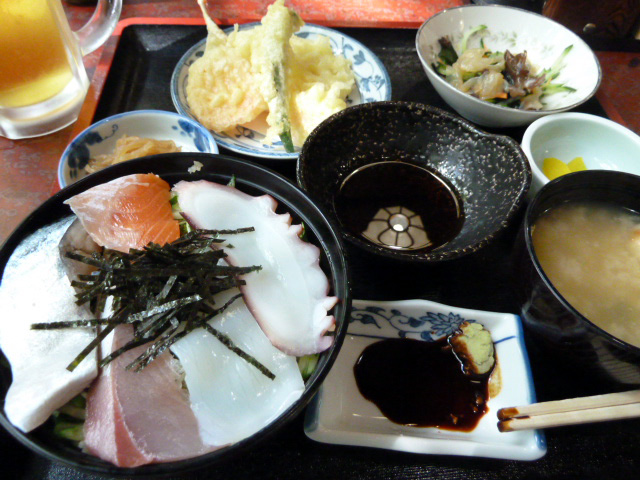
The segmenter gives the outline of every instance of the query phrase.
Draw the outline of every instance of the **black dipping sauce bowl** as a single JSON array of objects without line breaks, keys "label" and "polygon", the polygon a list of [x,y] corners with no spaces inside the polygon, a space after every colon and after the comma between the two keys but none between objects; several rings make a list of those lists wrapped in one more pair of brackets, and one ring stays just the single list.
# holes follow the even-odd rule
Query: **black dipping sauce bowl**
[{"label": "black dipping sauce bowl", "polygon": [[[518,143],[508,137],[484,132],[462,118],[432,106],[412,102],[389,101],[359,104],[341,111],[328,118],[315,128],[304,143],[297,164],[297,182],[320,207],[341,221],[336,201],[345,182],[355,172],[383,162],[388,165],[402,163],[414,170],[428,171],[452,187],[457,193],[464,215],[464,224],[451,240],[432,250],[391,248],[367,241],[361,236],[349,231],[352,222],[342,224],[342,235],[351,243],[367,252],[388,259],[429,264],[455,259],[474,253],[493,242],[513,221],[525,201],[531,180],[531,172],[529,163]],[[407,190],[411,181],[392,171],[370,183],[372,204],[377,191],[394,190],[400,193]],[[434,197],[423,190],[425,204]],[[393,210],[386,209],[390,216],[388,230],[392,227]],[[415,179],[418,173],[408,173]],[[398,203],[389,203],[394,208]]]},{"label": "black dipping sauce bowl", "polygon": [[544,212],[569,202],[591,201],[604,202],[640,212],[640,176],[615,171],[593,170],[568,174],[550,182],[543,187],[528,206],[515,248],[516,289],[523,322],[531,339],[554,359],[568,362],[568,366],[588,374],[595,374],[597,379],[619,387],[625,386],[640,385],[640,349],[613,336],[590,321],[569,304],[553,285],[543,270],[534,250],[532,239],[532,233],[535,222]]}]

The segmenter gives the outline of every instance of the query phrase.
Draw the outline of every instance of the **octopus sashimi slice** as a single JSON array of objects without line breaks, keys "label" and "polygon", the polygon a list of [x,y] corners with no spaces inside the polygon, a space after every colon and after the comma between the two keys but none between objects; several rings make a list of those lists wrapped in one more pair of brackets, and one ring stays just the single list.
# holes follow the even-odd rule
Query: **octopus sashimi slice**
[{"label": "octopus sashimi slice", "polygon": [[180,235],[179,223],[173,217],[170,201],[171,196],[169,184],[154,174],[133,174],[93,187],[65,201],[76,214],[85,229],[98,245],[127,253],[131,247],[139,249],[152,242],[162,245],[176,240]]},{"label": "octopus sashimi slice", "polygon": [[[140,372],[129,371],[124,368],[149,346],[143,345],[124,353],[111,362],[92,385],[87,396],[87,416],[84,429],[86,447],[89,452],[120,467],[134,467],[150,463],[165,462],[189,458],[217,449],[203,443],[199,433],[198,422],[190,406],[188,395],[182,387],[182,377],[177,373],[175,361],[169,352],[163,353]],[[134,337],[131,325],[121,325],[115,328],[113,339],[113,350],[121,347]]]},{"label": "octopus sashimi slice", "polygon": [[[254,434],[272,422],[301,396],[305,387],[295,358],[276,349],[262,331],[242,300],[238,298],[225,311],[209,322],[212,327],[231,338],[235,345],[256,359],[276,377],[269,379],[254,366],[230,350],[211,334],[203,329],[195,330],[172,346],[172,352],[178,357],[185,372],[185,381],[189,390],[192,408],[199,422],[201,437],[205,443],[220,446],[237,442]],[[216,304],[223,305],[237,290],[228,290],[217,295]]]},{"label": "octopus sashimi slice", "polygon": [[277,201],[269,195],[254,197],[233,188],[206,181],[182,182],[174,186],[182,213],[189,223],[196,228],[215,229],[233,229],[245,227],[254,227],[256,231],[233,236],[227,240],[233,247],[224,247],[229,263],[236,266],[259,265],[263,268],[242,277],[246,284],[241,289],[247,306],[273,345],[286,353],[297,356],[316,353],[326,350],[332,343],[332,337],[324,334],[335,324],[335,318],[327,312],[337,303],[337,298],[328,296],[329,282],[319,265],[320,251],[317,247],[300,239],[302,225],[291,225],[292,220],[290,214],[276,214]]}]

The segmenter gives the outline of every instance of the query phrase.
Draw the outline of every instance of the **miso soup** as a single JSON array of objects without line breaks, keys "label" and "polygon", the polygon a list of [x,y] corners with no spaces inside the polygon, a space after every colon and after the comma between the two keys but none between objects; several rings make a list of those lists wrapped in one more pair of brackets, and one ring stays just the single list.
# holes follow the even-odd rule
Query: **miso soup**
[{"label": "miso soup", "polygon": [[577,310],[592,322],[619,339],[640,347],[640,215],[636,212],[604,203],[590,202],[576,202],[557,207],[543,214],[536,222],[532,231],[534,250],[545,273],[562,296]]}]

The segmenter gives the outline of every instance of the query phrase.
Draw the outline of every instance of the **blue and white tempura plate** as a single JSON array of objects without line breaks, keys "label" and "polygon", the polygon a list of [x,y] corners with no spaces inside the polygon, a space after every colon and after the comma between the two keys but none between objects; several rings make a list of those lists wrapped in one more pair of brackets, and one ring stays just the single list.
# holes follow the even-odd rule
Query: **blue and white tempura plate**
[{"label": "blue and white tempura plate", "polygon": [[[501,408],[535,403],[536,397],[520,320],[516,315],[458,308],[424,300],[388,301],[354,300],[347,334],[335,363],[306,413],[305,432],[310,439],[325,443],[371,447],[422,454],[452,455],[520,460],[537,460],[546,454],[546,443],[544,434],[536,429],[502,433],[497,428],[497,411]],[[396,424],[387,419],[374,404],[360,394],[353,373],[353,367],[364,349],[370,344],[388,338],[408,338],[429,342],[438,340],[453,333],[463,321],[481,323],[491,334],[494,342],[501,387],[500,391],[488,400],[489,411],[484,415],[475,429],[470,432],[447,431],[436,428],[422,428]],[[429,365],[407,365],[407,369],[430,368]]]},{"label": "blue and white tempura plate", "polygon": [[[347,98],[348,106],[391,99],[391,81],[385,67],[376,55],[361,43],[333,29],[311,24],[305,24],[296,35],[306,38],[312,38],[319,35],[328,37],[334,53],[342,55],[351,61],[357,85]],[[286,152],[282,142],[276,142],[271,145],[262,144],[265,131],[262,126],[238,126],[232,134],[211,132],[219,145],[232,151],[251,156],[272,159],[298,159],[299,147],[292,153]],[[203,39],[187,51],[175,66],[171,81],[171,95],[175,108],[180,114],[196,119],[188,105],[186,91],[189,66],[204,54],[206,39]],[[239,30],[254,28],[259,22],[239,25]],[[233,29],[232,27],[225,30],[228,35]]]}]

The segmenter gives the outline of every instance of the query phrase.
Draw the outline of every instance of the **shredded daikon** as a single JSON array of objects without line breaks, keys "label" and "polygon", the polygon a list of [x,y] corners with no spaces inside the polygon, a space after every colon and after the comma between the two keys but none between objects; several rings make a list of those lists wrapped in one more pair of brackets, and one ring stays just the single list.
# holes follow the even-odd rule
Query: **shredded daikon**
[{"label": "shredded daikon", "polygon": [[109,166],[129,160],[155,154],[180,152],[181,148],[176,145],[172,140],[159,140],[124,135],[116,141],[116,146],[113,153],[100,155],[90,159],[88,164],[85,168],[87,173],[93,173]]}]

